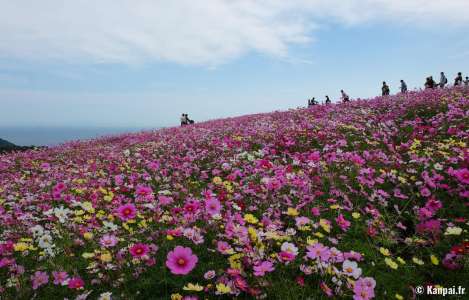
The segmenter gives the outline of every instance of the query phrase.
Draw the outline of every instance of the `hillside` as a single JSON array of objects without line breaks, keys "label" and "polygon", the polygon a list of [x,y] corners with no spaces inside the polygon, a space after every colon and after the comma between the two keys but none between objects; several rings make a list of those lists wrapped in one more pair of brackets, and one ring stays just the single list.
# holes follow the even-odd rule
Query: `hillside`
[{"label": "hillside", "polygon": [[89,293],[89,300],[113,294],[113,299],[182,299],[184,295],[205,298],[227,297],[279,299],[319,299],[331,296],[348,299],[407,299],[419,292],[418,286],[439,285],[444,287],[467,286],[469,244],[468,240],[469,192],[469,89],[446,89],[425,91],[347,103],[217,120],[184,127],[71,143],[43,150],[0,155],[0,299],[71,299]]},{"label": "hillside", "polygon": [[15,145],[5,140],[1,139],[0,140],[0,147],[14,147]]}]

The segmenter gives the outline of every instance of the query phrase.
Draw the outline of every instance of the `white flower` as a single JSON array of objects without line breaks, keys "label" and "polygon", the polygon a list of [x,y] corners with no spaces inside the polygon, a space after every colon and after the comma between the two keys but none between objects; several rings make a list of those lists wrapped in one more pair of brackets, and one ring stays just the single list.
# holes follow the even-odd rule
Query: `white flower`
[{"label": "white flower", "polygon": [[110,292],[105,292],[107,293],[103,293],[99,296],[98,300],[111,300],[112,293]]},{"label": "white flower", "polygon": [[34,238],[39,237],[37,236],[42,236],[44,233],[44,228],[40,225],[37,225],[33,226],[30,230]]},{"label": "white flower", "polygon": [[67,208],[65,208],[62,206],[59,208],[55,208],[54,211],[54,216],[58,218],[60,223],[65,223],[65,222],[68,218],[68,214],[72,213],[70,212],[72,211]]},{"label": "white flower", "polygon": [[343,263],[343,270],[345,274],[354,278],[357,279],[361,276],[362,272],[362,271],[358,266],[356,262],[348,260],[345,260]]},{"label": "white flower", "polygon": [[298,249],[293,243],[285,242],[281,245],[281,250],[287,252],[294,254],[295,256],[298,255]]},{"label": "white flower", "polygon": [[39,247],[43,249],[50,248],[53,246],[53,241],[52,236],[48,234],[43,234],[39,239],[38,243]]},{"label": "white flower", "polygon": [[105,221],[103,221],[103,223],[104,227],[110,231],[116,231],[118,228],[118,226],[111,222]]}]

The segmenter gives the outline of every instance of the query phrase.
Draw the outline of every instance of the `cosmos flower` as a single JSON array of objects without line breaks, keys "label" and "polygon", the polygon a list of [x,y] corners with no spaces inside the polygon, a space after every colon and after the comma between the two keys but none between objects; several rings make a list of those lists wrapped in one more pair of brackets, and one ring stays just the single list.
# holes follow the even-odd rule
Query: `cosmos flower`
[{"label": "cosmos flower", "polygon": [[185,275],[189,273],[193,270],[196,265],[198,261],[198,257],[192,253],[192,251],[189,247],[176,246],[173,250],[169,252],[167,256],[166,265],[174,275]]},{"label": "cosmos flower", "polygon": [[137,211],[136,207],[132,204],[128,203],[130,204],[127,204],[120,206],[117,210],[118,217],[123,221],[127,221],[135,218],[137,213]]}]

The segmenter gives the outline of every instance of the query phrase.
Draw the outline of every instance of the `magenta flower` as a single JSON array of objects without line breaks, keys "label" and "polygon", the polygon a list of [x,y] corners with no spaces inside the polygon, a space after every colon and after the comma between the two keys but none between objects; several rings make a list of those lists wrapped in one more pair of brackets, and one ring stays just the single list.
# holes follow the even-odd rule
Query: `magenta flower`
[{"label": "magenta flower", "polygon": [[32,288],[35,290],[44,285],[48,283],[49,279],[49,275],[45,272],[40,271],[36,271],[31,277],[32,284]]},{"label": "magenta flower", "polygon": [[141,258],[145,256],[149,253],[149,246],[143,243],[136,243],[138,244],[134,244],[131,248],[130,246],[129,251],[133,258]]},{"label": "magenta flower", "polygon": [[316,243],[316,244],[307,247],[308,252],[307,250],[306,256],[311,259],[318,259],[318,258],[323,261],[328,261],[331,255],[329,248],[320,243]]},{"label": "magenta flower", "polygon": [[68,287],[71,289],[82,289],[84,286],[84,281],[79,277],[74,277],[70,279],[68,283]]},{"label": "magenta flower", "polygon": [[461,168],[463,169],[459,169],[453,172],[454,176],[461,182],[465,184],[469,184],[469,170],[466,168]]},{"label": "magenta flower", "polygon": [[351,223],[350,221],[346,220],[342,214],[341,214],[335,219],[338,225],[343,231],[348,231],[346,230],[350,227]]},{"label": "magenta flower", "polygon": [[264,276],[267,272],[271,272],[274,271],[273,263],[269,261],[264,261],[259,264],[255,266],[254,267],[254,275],[257,276]]},{"label": "magenta flower", "polygon": [[137,213],[137,211],[136,207],[132,204],[127,204],[120,206],[117,210],[117,212],[119,217],[122,221],[126,221],[132,219],[134,219]]},{"label": "magenta flower", "polygon": [[198,261],[198,257],[192,253],[191,248],[178,246],[173,250],[169,252],[167,256],[166,265],[174,275],[185,275],[191,272],[194,268]]}]

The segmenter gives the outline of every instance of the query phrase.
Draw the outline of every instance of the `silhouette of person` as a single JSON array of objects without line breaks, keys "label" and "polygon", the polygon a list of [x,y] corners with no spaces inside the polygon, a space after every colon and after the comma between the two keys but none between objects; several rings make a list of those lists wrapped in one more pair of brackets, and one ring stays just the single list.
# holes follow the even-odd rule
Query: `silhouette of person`
[{"label": "silhouette of person", "polygon": [[181,124],[181,126],[187,125],[187,119],[186,114],[183,113],[181,116],[180,120]]},{"label": "silhouette of person", "polygon": [[448,82],[448,81],[443,71],[442,73],[441,71],[440,76],[440,80],[439,84],[440,88],[444,88],[445,86]]},{"label": "silhouette of person", "polygon": [[331,102],[330,98],[328,98],[330,97],[326,95],[325,105],[326,104],[330,104]]},{"label": "silhouette of person", "polygon": [[427,89],[433,89],[435,87],[435,83],[431,75],[430,77],[428,77],[426,78],[425,87]]},{"label": "silhouette of person", "polygon": [[455,77],[455,81],[454,86],[458,86],[462,85],[463,81],[462,73],[460,72],[458,72],[458,74],[456,78]]},{"label": "silhouette of person", "polygon": [[467,76],[465,77],[464,86],[467,87],[469,86],[469,77]]},{"label": "silhouette of person", "polygon": [[383,81],[382,90],[382,96],[386,96],[390,95],[390,89],[388,85],[387,85],[385,81]]},{"label": "silhouette of person", "polygon": [[407,93],[407,85],[404,80],[400,80],[401,84],[401,93]]},{"label": "silhouette of person", "polygon": [[342,90],[341,89],[341,93],[342,101],[345,102],[349,102],[350,100],[349,96]]}]

